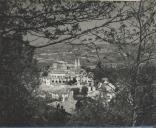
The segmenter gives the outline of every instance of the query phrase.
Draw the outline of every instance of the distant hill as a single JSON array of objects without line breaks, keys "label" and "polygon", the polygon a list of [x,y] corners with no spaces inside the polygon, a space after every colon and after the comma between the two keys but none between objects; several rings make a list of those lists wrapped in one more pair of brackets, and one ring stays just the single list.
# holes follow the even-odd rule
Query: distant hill
[{"label": "distant hill", "polygon": [[[37,49],[35,53],[35,57],[39,62],[41,64],[45,65],[49,64],[49,65],[53,63],[53,61],[59,60],[66,61],[70,63],[74,63],[75,58],[78,58],[79,56],[81,63],[81,65],[86,66],[92,66],[97,64],[98,60],[98,58],[97,53],[95,48],[85,47],[87,46],[81,45],[68,45],[64,43],[60,44],[59,44],[51,46],[46,47],[41,49]],[[99,44],[96,46],[100,48],[100,51],[99,49],[98,53],[101,59],[102,60],[108,63],[109,62],[114,62],[119,60],[116,53],[115,55],[113,52],[114,49],[109,45],[107,44]]]},{"label": "distant hill", "polygon": [[[58,60],[65,61],[69,63],[74,63],[75,58],[80,58],[81,65],[84,66],[92,66],[96,65],[99,59],[98,56],[99,56],[102,62],[107,64],[112,63],[123,63],[123,60],[122,60],[117,48],[114,45],[100,42],[102,43],[98,43],[96,47],[100,49],[98,49],[98,55],[95,48],[93,47],[87,47],[83,45],[68,45],[64,43],[59,44],[46,47],[45,48],[37,49],[35,53],[35,59],[36,57],[40,65],[51,65],[53,62],[54,61]],[[155,57],[156,59],[156,55],[155,53]]]}]

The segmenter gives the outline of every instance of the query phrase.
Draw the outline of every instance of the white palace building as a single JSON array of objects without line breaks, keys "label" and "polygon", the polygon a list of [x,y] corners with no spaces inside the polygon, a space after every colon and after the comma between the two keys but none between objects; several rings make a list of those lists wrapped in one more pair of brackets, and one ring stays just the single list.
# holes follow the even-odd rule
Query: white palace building
[{"label": "white palace building", "polygon": [[49,86],[68,85],[70,84],[68,83],[71,83],[75,85],[88,85],[92,86],[94,83],[93,79],[92,79],[91,75],[87,74],[85,70],[81,68],[80,60],[79,59],[75,59],[75,63],[74,64],[70,64],[66,62],[62,61],[58,61],[54,62],[50,68],[49,69],[48,76],[44,77],[42,77],[42,84]]}]

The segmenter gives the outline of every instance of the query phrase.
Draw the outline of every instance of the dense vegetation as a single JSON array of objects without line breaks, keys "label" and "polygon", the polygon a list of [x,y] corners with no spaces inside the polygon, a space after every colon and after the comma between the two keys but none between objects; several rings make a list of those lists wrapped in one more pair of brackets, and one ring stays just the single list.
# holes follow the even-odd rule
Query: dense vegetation
[{"label": "dense vegetation", "polygon": [[[155,122],[155,93],[154,89],[156,80],[155,79],[156,74],[155,59],[155,46],[156,20],[155,18],[156,12],[155,8],[156,4],[155,0],[135,2],[101,2],[87,1],[45,0],[30,0],[26,1],[12,0],[1,0],[0,3],[0,83],[0,125],[102,125],[106,126],[127,125],[153,125]],[[48,47],[59,43],[64,43],[73,46],[77,46],[81,45],[90,49],[90,50],[94,49],[97,57],[97,65],[95,69],[86,69],[94,73],[95,85],[104,77],[107,77],[116,87],[115,96],[108,104],[104,104],[105,100],[101,98],[94,100],[86,97],[87,89],[83,88],[82,96],[77,103],[76,113],[74,115],[70,115],[62,109],[49,108],[46,104],[49,99],[44,100],[36,97],[38,85],[40,84],[39,78],[40,72],[37,61],[34,58],[34,51],[40,48]],[[100,48],[94,43],[100,40],[104,44],[106,43],[111,44],[113,53],[117,55],[120,59],[123,65],[118,67],[110,67],[104,66],[103,60],[108,59],[109,53],[103,53],[101,57],[100,53]],[[74,38],[78,40],[83,36],[86,35],[90,34],[95,37],[95,41],[89,40],[86,44],[85,40],[80,40],[79,43],[73,43]],[[39,39],[46,40],[43,44],[32,44],[33,40],[25,41],[25,37],[29,37],[34,36]],[[94,21],[101,21],[99,25],[88,28],[85,28],[82,24],[82,22],[90,23]],[[75,53],[78,57],[82,51],[79,48]],[[47,76],[47,68],[43,74],[43,75]],[[88,50],[86,55],[90,55],[90,51]]]}]

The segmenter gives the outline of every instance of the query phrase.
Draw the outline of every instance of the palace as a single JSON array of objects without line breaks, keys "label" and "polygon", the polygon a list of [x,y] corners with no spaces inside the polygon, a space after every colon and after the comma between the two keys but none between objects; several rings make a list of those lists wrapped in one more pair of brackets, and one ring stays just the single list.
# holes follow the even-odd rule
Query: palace
[{"label": "palace", "polygon": [[49,71],[48,76],[42,78],[42,83],[48,86],[65,85],[75,84],[78,85],[88,85],[92,86],[93,84],[93,79],[87,74],[85,70],[81,68],[80,60],[79,59],[75,59],[75,63],[74,64],[70,64],[66,62],[62,61],[58,61],[54,62],[52,66],[49,69]]},{"label": "palace", "polygon": [[[115,87],[110,83],[109,83],[107,79],[102,80],[104,81],[99,82],[97,87],[94,86],[94,82],[92,73],[88,73],[83,69],[81,67],[80,60],[76,58],[74,64],[70,64],[66,62],[62,61],[55,61],[49,69],[48,74],[48,76],[45,76],[41,77],[41,82],[42,80],[41,86],[42,84],[41,89],[53,99],[55,100],[54,102],[50,103],[48,103],[48,106],[53,106],[54,108],[58,108],[58,106],[63,106],[61,107],[65,109],[65,111],[71,114],[74,113],[77,101],[77,99],[74,99],[74,90],[77,89],[79,94],[77,95],[81,95],[83,86],[87,87],[87,94],[86,96],[96,100],[97,98],[101,97],[105,97],[106,101],[103,103],[108,103],[114,96],[114,91]],[[104,94],[102,90],[105,90],[105,94]],[[44,98],[46,97],[45,93],[44,95],[43,93]]]}]

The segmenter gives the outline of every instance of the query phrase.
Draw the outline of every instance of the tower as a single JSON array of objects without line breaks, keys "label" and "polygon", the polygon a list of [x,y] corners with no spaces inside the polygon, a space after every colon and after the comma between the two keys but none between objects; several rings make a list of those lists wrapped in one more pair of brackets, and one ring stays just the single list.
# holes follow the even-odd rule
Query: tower
[{"label": "tower", "polygon": [[77,68],[77,60],[75,58],[75,66],[74,64],[76,70]]},{"label": "tower", "polygon": [[80,63],[80,59],[78,57],[77,66],[79,69],[81,67]]},{"label": "tower", "polygon": [[79,58],[77,59],[75,59],[75,65],[74,65],[76,70],[79,69],[81,68],[79,67],[81,67]]}]

